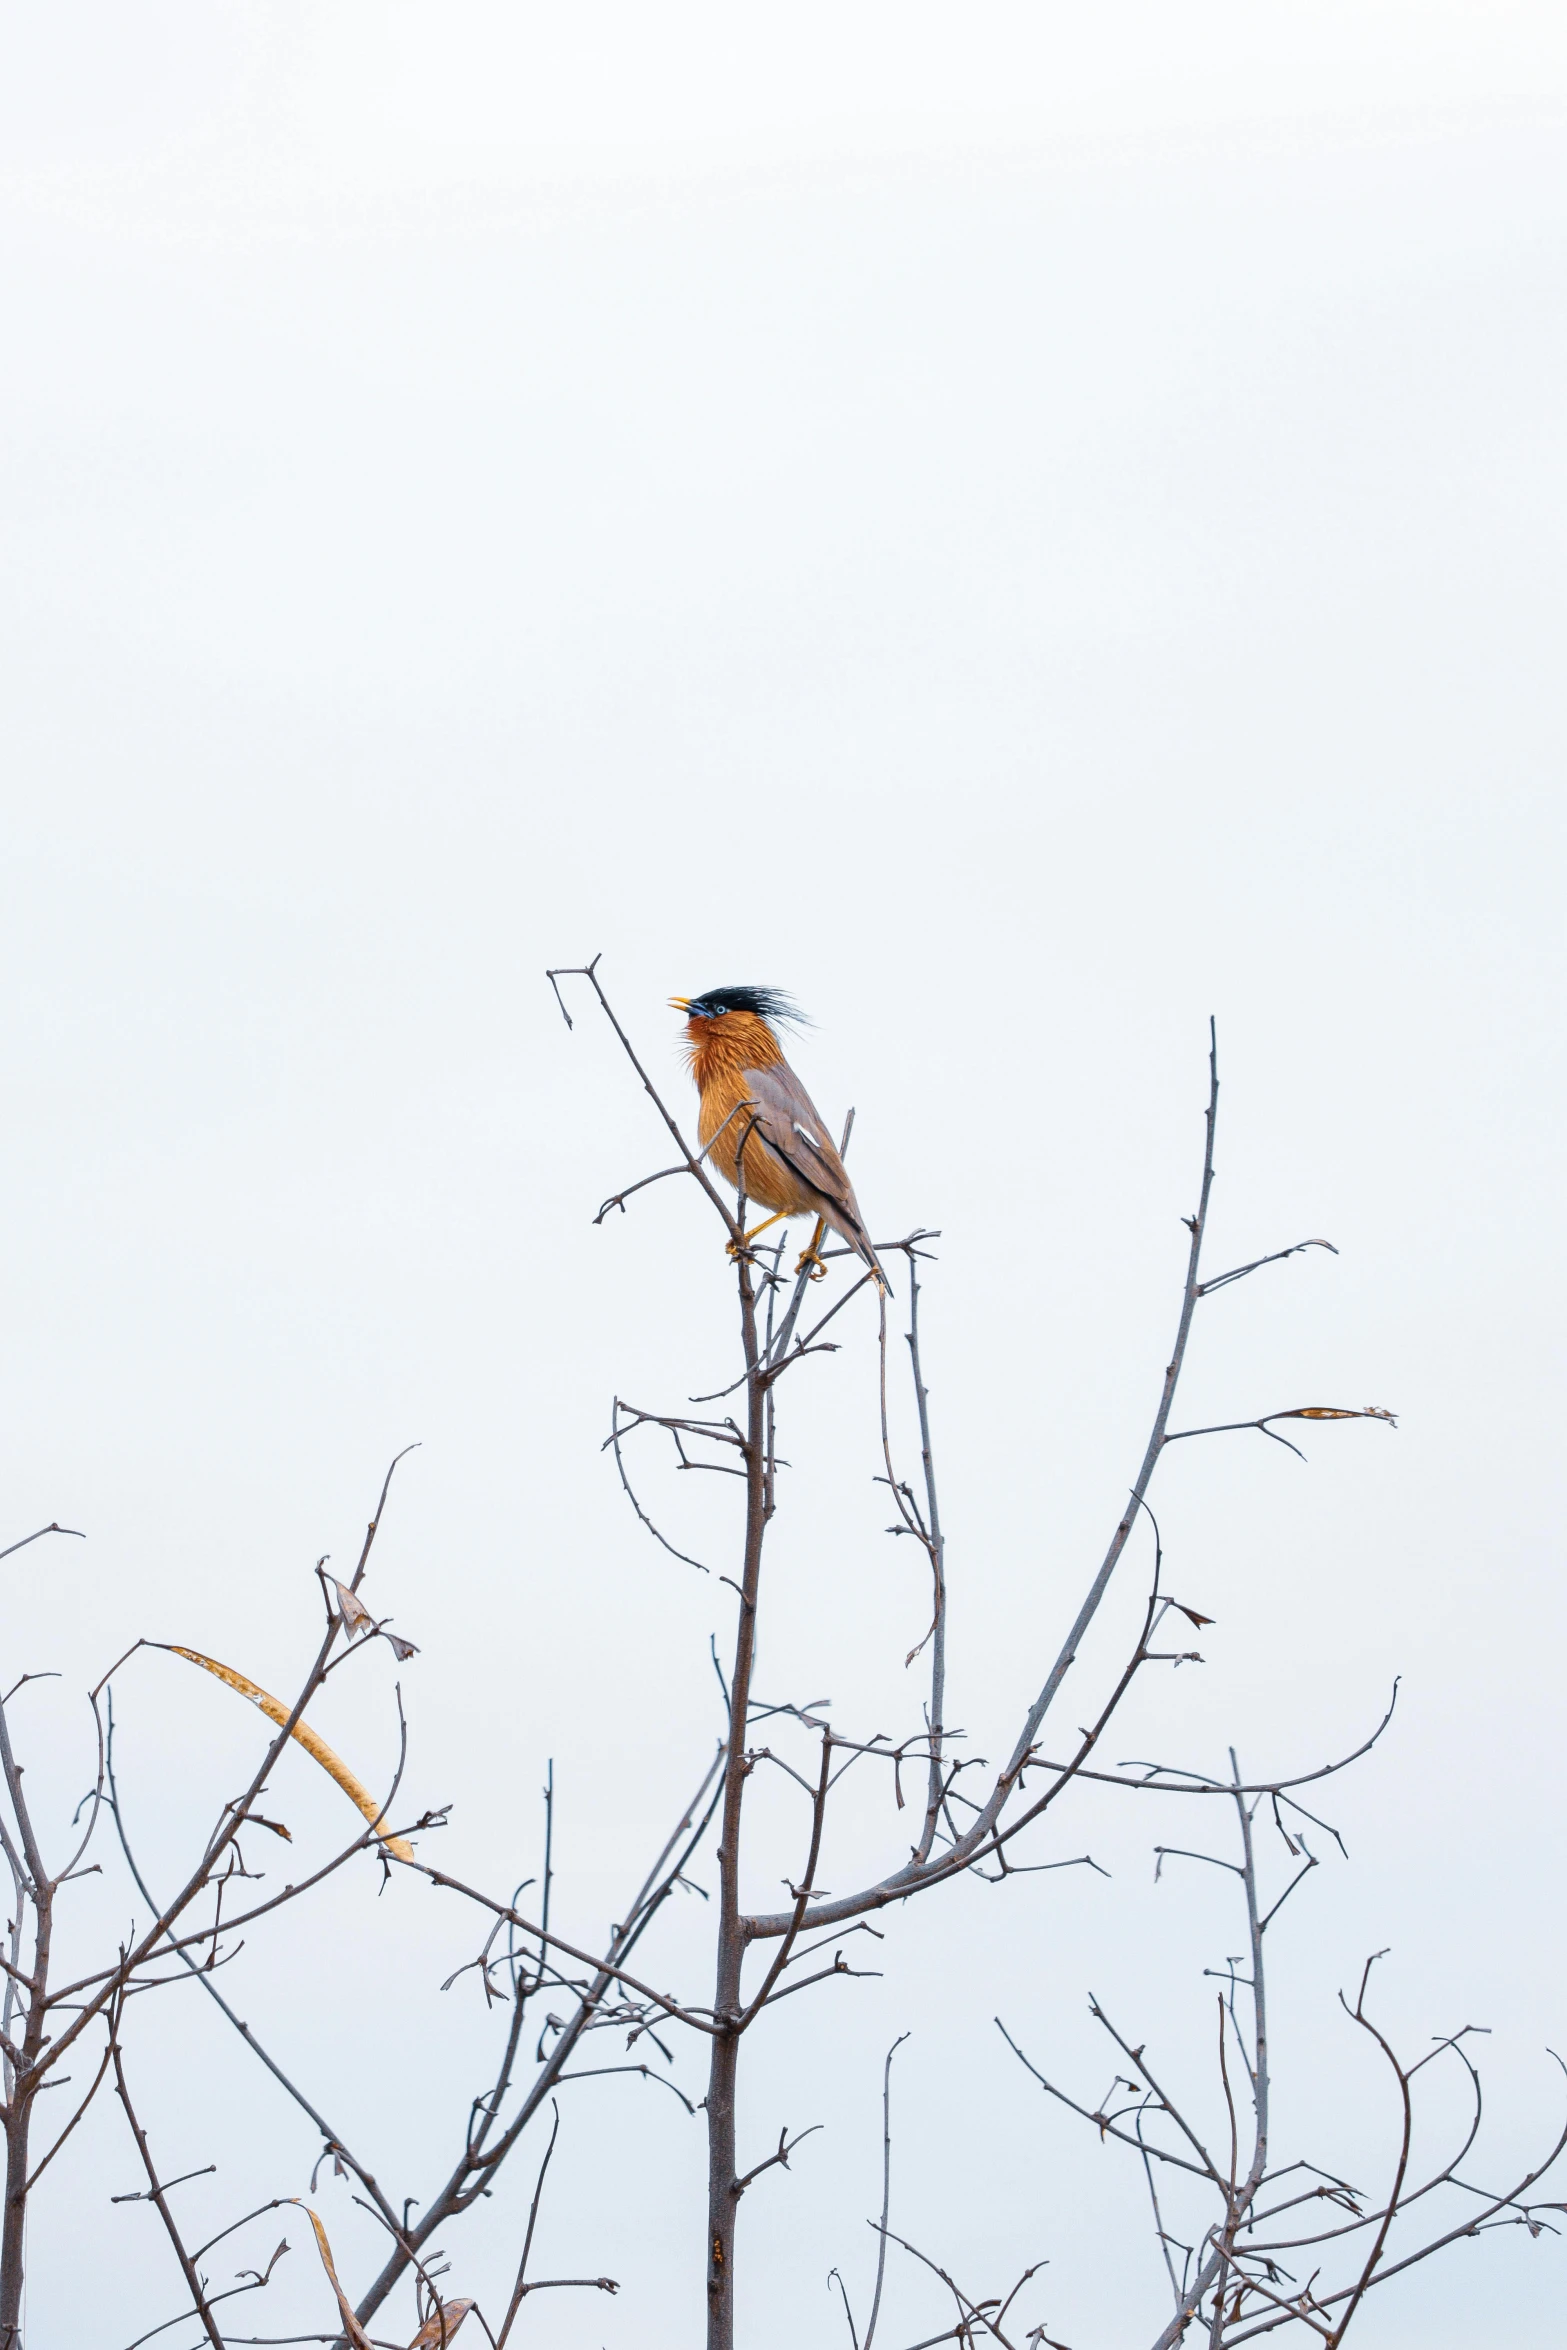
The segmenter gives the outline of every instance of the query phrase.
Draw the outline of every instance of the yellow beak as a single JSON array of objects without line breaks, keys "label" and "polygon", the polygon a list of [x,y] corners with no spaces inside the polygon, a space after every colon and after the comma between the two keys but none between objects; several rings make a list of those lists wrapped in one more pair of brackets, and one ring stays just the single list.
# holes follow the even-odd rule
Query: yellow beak
[{"label": "yellow beak", "polygon": [[673,996],[668,1000],[670,1007],[682,1011],[689,1011],[690,999],[679,996]]}]

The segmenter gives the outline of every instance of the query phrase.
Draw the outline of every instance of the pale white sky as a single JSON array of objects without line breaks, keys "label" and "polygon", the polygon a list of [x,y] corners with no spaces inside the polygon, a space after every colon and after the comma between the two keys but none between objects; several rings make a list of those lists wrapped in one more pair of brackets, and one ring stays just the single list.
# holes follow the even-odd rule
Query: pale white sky
[{"label": "pale white sky", "polygon": [[[1194,1670],[1149,1694],[1125,1749],[1213,1766],[1232,1739],[1255,1766],[1350,1743],[1404,1675],[1385,1749],[1328,1806],[1351,1864],[1323,1870],[1280,1957],[1281,2125],[1371,2173],[1390,2126],[1332,1995],[1391,1944],[1385,2000],[1410,2044],[1467,2020],[1492,2025],[1495,2148],[1481,2176],[1517,2167],[1554,2127],[1560,2090],[1563,29],[1546,7],[12,7],[4,17],[6,1528],[69,1522],[91,1540],[6,1568],[13,1670],[57,1666],[33,1765],[73,1803],[87,1770],[74,1693],[139,1632],[184,1640],[286,1683],[313,1624],[309,1567],[351,1553],[386,1459],[412,1437],[377,1594],[423,1648],[405,1679],[417,1800],[456,1802],[447,1853],[500,1888],[536,1866],[536,1788],[555,1757],[568,1912],[586,1934],[615,1914],[716,1730],[708,1636],[724,1594],[661,1558],[629,1515],[597,1450],[609,1405],[717,1385],[727,1345],[722,1261],[691,1206],[656,1192],[622,1225],[588,1219],[606,1190],[658,1162],[659,1134],[591,1022],[568,1037],[541,979],[601,948],[616,1001],[678,1096],[671,991],[752,977],[793,988],[816,1016],[798,1058],[829,1118],[856,1109],[860,1198],[878,1231],[941,1227],[929,1301],[933,1397],[952,1529],[954,1715],[991,1752],[1039,1677],[1121,1506],[1168,1347],[1213,1011],[1225,1077],[1214,1261],[1324,1233],[1339,1247],[1214,1299],[1192,1358],[1191,1410],[1204,1418],[1309,1400],[1399,1410],[1398,1431],[1321,1431],[1308,1468],[1255,1438],[1171,1456],[1160,1505],[1175,1588],[1218,1621]],[[1152,2337],[1161,2308],[1135,2180],[1043,2108],[996,2040],[993,2014],[1096,2097],[1110,2069],[1087,2036],[1093,1986],[1201,2073],[1208,1997],[1234,1923],[1210,1886],[1150,1888],[1150,1846],[1193,1823],[1100,1808],[1041,1855],[1091,1849],[1114,1870],[936,1896],[892,1927],[881,1979],[804,2001],[759,2055],[745,2093],[755,2157],[789,2124],[828,2127],[748,2200],[749,2350],[837,2339],[825,2272],[869,2271],[881,2050],[913,2029],[900,2065],[899,2200],[906,2233],[992,2289],[1046,2255],[1041,2313],[1078,2350]],[[472,1936],[417,1887],[334,1894],[327,1949],[260,1944],[244,2010],[300,2067],[400,2192],[427,2193],[491,2037],[469,1987],[435,1990]],[[801,1462],[780,1526],[764,1691],[890,1730],[913,1713],[902,1654],[924,1626],[905,1548],[879,1533],[864,1336],[810,1369],[785,1448]],[[529,2305],[540,2350],[684,2350],[696,2335],[701,2148],[673,2101],[595,2083],[567,2113],[546,2258],[626,2289]],[[28,2350],[125,2342],[175,2305],[113,2113],[94,2117],[86,2210],[40,2209]],[[201,2016],[148,2010],[158,2135],[216,2226],[250,2187],[302,2192],[315,2157],[275,2106],[224,2139],[204,2118],[213,2079],[261,2092]],[[1499,2238],[1455,2254],[1361,2321],[1366,2350],[1560,2340],[1561,2247]],[[128,1769],[171,1813],[251,1750],[224,1696],[150,1665],[123,1701]],[[513,2258],[524,2180],[452,2236],[453,2289],[491,2291]],[[367,1768],[389,1751],[388,1690],[335,1685],[325,1729]],[[250,2331],[326,2321],[301,2247]],[[936,2329],[939,2304],[894,2270],[886,2350]],[[846,1828],[843,1867],[897,1848],[900,1825],[874,1809]],[[322,2205],[357,2276],[371,2256],[340,2185]],[[670,1929],[670,1978],[701,1984],[700,1918]],[[661,1499],[700,1542],[722,1516],[674,1479]],[[792,1821],[758,1857],[759,1889],[796,1868]]]}]

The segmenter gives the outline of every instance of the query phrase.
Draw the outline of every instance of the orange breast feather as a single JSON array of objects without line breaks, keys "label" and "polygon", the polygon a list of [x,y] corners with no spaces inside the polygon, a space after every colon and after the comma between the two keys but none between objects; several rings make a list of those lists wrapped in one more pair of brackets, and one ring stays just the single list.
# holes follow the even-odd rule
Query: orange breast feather
[{"label": "orange breast feather", "polygon": [[751,1129],[753,1115],[742,1106],[748,1098],[745,1071],[767,1067],[783,1060],[781,1049],[766,1022],[748,1013],[732,1012],[721,1019],[689,1023],[691,1066],[700,1097],[698,1136],[703,1149],[722,1133],[710,1160],[715,1170],[730,1182],[737,1182],[737,1154],[743,1149],[744,1190],[747,1199],[767,1209],[801,1214],[814,1213],[814,1197]]}]

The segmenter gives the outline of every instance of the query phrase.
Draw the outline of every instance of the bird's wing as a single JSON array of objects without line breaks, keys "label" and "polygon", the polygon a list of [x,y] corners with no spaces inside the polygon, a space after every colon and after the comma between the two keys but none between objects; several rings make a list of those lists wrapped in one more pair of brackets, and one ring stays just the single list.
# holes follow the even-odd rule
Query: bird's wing
[{"label": "bird's wing", "polygon": [[785,1061],[778,1061],[763,1069],[746,1069],[742,1080],[755,1109],[757,1138],[819,1199],[821,1212],[879,1270],[861,1219],[853,1188],[838,1151],[803,1086]]}]

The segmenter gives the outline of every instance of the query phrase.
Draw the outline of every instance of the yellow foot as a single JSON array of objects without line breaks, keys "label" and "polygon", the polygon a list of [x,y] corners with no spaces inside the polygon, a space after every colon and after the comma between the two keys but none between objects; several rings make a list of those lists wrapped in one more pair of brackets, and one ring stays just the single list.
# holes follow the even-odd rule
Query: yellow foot
[{"label": "yellow foot", "polygon": [[819,1218],[816,1222],[810,1243],[799,1259],[795,1269],[797,1276],[808,1273],[810,1280],[817,1281],[826,1277],[827,1268],[819,1253],[827,1230],[826,1220]]},{"label": "yellow foot", "polygon": [[788,1215],[790,1211],[780,1211],[754,1226],[743,1235],[743,1242],[729,1241],[726,1245],[726,1252],[731,1258],[739,1256],[742,1245],[748,1247],[755,1238]]}]

